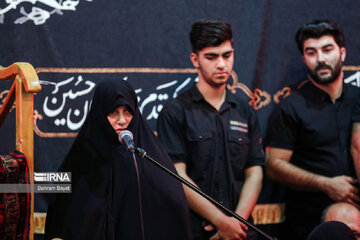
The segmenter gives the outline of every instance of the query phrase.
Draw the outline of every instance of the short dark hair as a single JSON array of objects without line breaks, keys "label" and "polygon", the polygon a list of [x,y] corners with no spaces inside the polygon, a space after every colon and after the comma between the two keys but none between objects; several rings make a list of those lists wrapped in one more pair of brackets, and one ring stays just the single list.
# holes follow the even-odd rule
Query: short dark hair
[{"label": "short dark hair", "polygon": [[319,38],[325,35],[330,35],[332,36],[339,47],[345,47],[345,38],[342,30],[334,21],[328,20],[315,20],[311,22],[306,24],[299,29],[296,34],[295,39],[299,50],[303,55],[303,45],[304,41],[310,38]]},{"label": "short dark hair", "polygon": [[221,45],[225,41],[229,40],[233,43],[231,25],[223,20],[218,19],[214,20],[209,20],[205,19],[196,22],[193,24],[190,33],[190,39],[192,47],[192,52],[196,53],[206,47],[213,46],[217,46]]}]

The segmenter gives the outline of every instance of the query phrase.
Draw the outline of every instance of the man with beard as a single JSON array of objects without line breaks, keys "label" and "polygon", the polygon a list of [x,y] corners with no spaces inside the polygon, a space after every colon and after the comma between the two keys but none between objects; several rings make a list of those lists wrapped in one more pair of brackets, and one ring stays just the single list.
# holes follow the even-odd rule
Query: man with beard
[{"label": "man with beard", "polygon": [[[174,162],[179,175],[196,185],[223,205],[244,218],[248,219],[257,201],[261,188],[263,174],[264,154],[262,147],[260,130],[256,115],[249,105],[226,89],[226,84],[233,70],[234,56],[232,33],[230,24],[221,20],[200,20],[192,25],[190,36],[193,51],[190,55],[190,59],[198,74],[198,81],[189,89],[167,103],[159,115],[158,124],[158,137]],[[243,239],[256,239],[256,234],[235,218],[226,215],[207,200],[185,186],[185,191],[191,211],[191,217],[194,240]]]},{"label": "man with beard", "polygon": [[327,20],[316,20],[302,26],[296,34],[296,41],[304,62],[308,70],[308,79],[300,84],[297,90],[281,103],[274,111],[269,120],[266,154],[267,159],[266,168],[267,173],[270,178],[287,186],[285,198],[286,206],[284,224],[280,230],[280,239],[305,239],[312,229],[321,222],[322,211],[329,205],[335,202],[347,202],[358,207],[359,198],[355,172],[350,153],[351,123],[353,110],[356,97],[359,93],[358,88],[343,83],[342,64],[346,56],[345,39],[342,31],[335,22]]}]

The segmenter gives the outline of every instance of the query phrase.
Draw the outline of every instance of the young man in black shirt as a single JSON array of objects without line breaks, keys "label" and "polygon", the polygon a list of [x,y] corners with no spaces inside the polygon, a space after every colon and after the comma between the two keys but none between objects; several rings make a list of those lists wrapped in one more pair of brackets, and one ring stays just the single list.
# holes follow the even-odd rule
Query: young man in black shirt
[{"label": "young man in black shirt", "polygon": [[280,239],[304,239],[314,227],[320,223],[322,211],[329,205],[335,202],[348,202],[358,207],[359,196],[350,151],[351,120],[354,106],[355,98],[359,93],[359,89],[351,85],[343,84],[342,63],[345,59],[346,53],[344,35],[336,23],[328,20],[316,20],[305,25],[299,29],[296,35],[296,40],[304,62],[308,70],[308,79],[300,84],[297,90],[286,99],[275,109],[270,118],[269,122],[267,140],[267,160],[266,169],[269,177],[287,186],[286,197],[285,223],[282,229]]},{"label": "young man in black shirt", "polygon": [[[160,114],[158,121],[158,136],[174,162],[179,175],[196,185],[215,199],[244,218],[248,219],[257,201],[261,188],[263,174],[264,156],[262,148],[259,125],[255,114],[248,104],[226,90],[226,84],[233,70],[234,54],[231,28],[229,24],[220,20],[203,20],[193,24],[190,34],[193,51],[189,56],[194,66],[198,71],[198,82],[190,89],[167,103]],[[249,240],[254,233],[246,232],[247,226],[232,217],[227,216],[208,201],[190,189],[185,186],[185,192],[191,209],[194,239],[245,239],[247,233]]]}]

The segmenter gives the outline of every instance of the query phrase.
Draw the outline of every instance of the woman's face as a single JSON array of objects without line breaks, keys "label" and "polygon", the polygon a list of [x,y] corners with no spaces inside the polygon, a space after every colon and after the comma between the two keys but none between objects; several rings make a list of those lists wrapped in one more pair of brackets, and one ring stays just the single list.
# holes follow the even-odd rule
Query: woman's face
[{"label": "woman's face", "polygon": [[119,135],[121,131],[126,130],[131,121],[133,116],[131,112],[129,111],[125,105],[122,105],[115,109],[114,112],[111,113],[107,116],[108,120],[113,128],[116,132]]}]

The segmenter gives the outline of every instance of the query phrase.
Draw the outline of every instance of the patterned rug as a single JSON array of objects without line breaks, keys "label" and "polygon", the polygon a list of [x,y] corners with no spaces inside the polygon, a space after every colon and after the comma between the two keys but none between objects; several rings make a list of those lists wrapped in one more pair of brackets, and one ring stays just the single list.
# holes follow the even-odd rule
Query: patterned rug
[{"label": "patterned rug", "polygon": [[[7,240],[25,240],[29,239],[30,219],[30,212],[31,194],[30,192],[24,193],[6,193],[0,192],[0,239]],[[13,183],[26,184],[30,184],[29,173],[26,157],[20,151],[15,151],[7,155],[0,155],[0,184],[4,183],[8,184]]]}]

